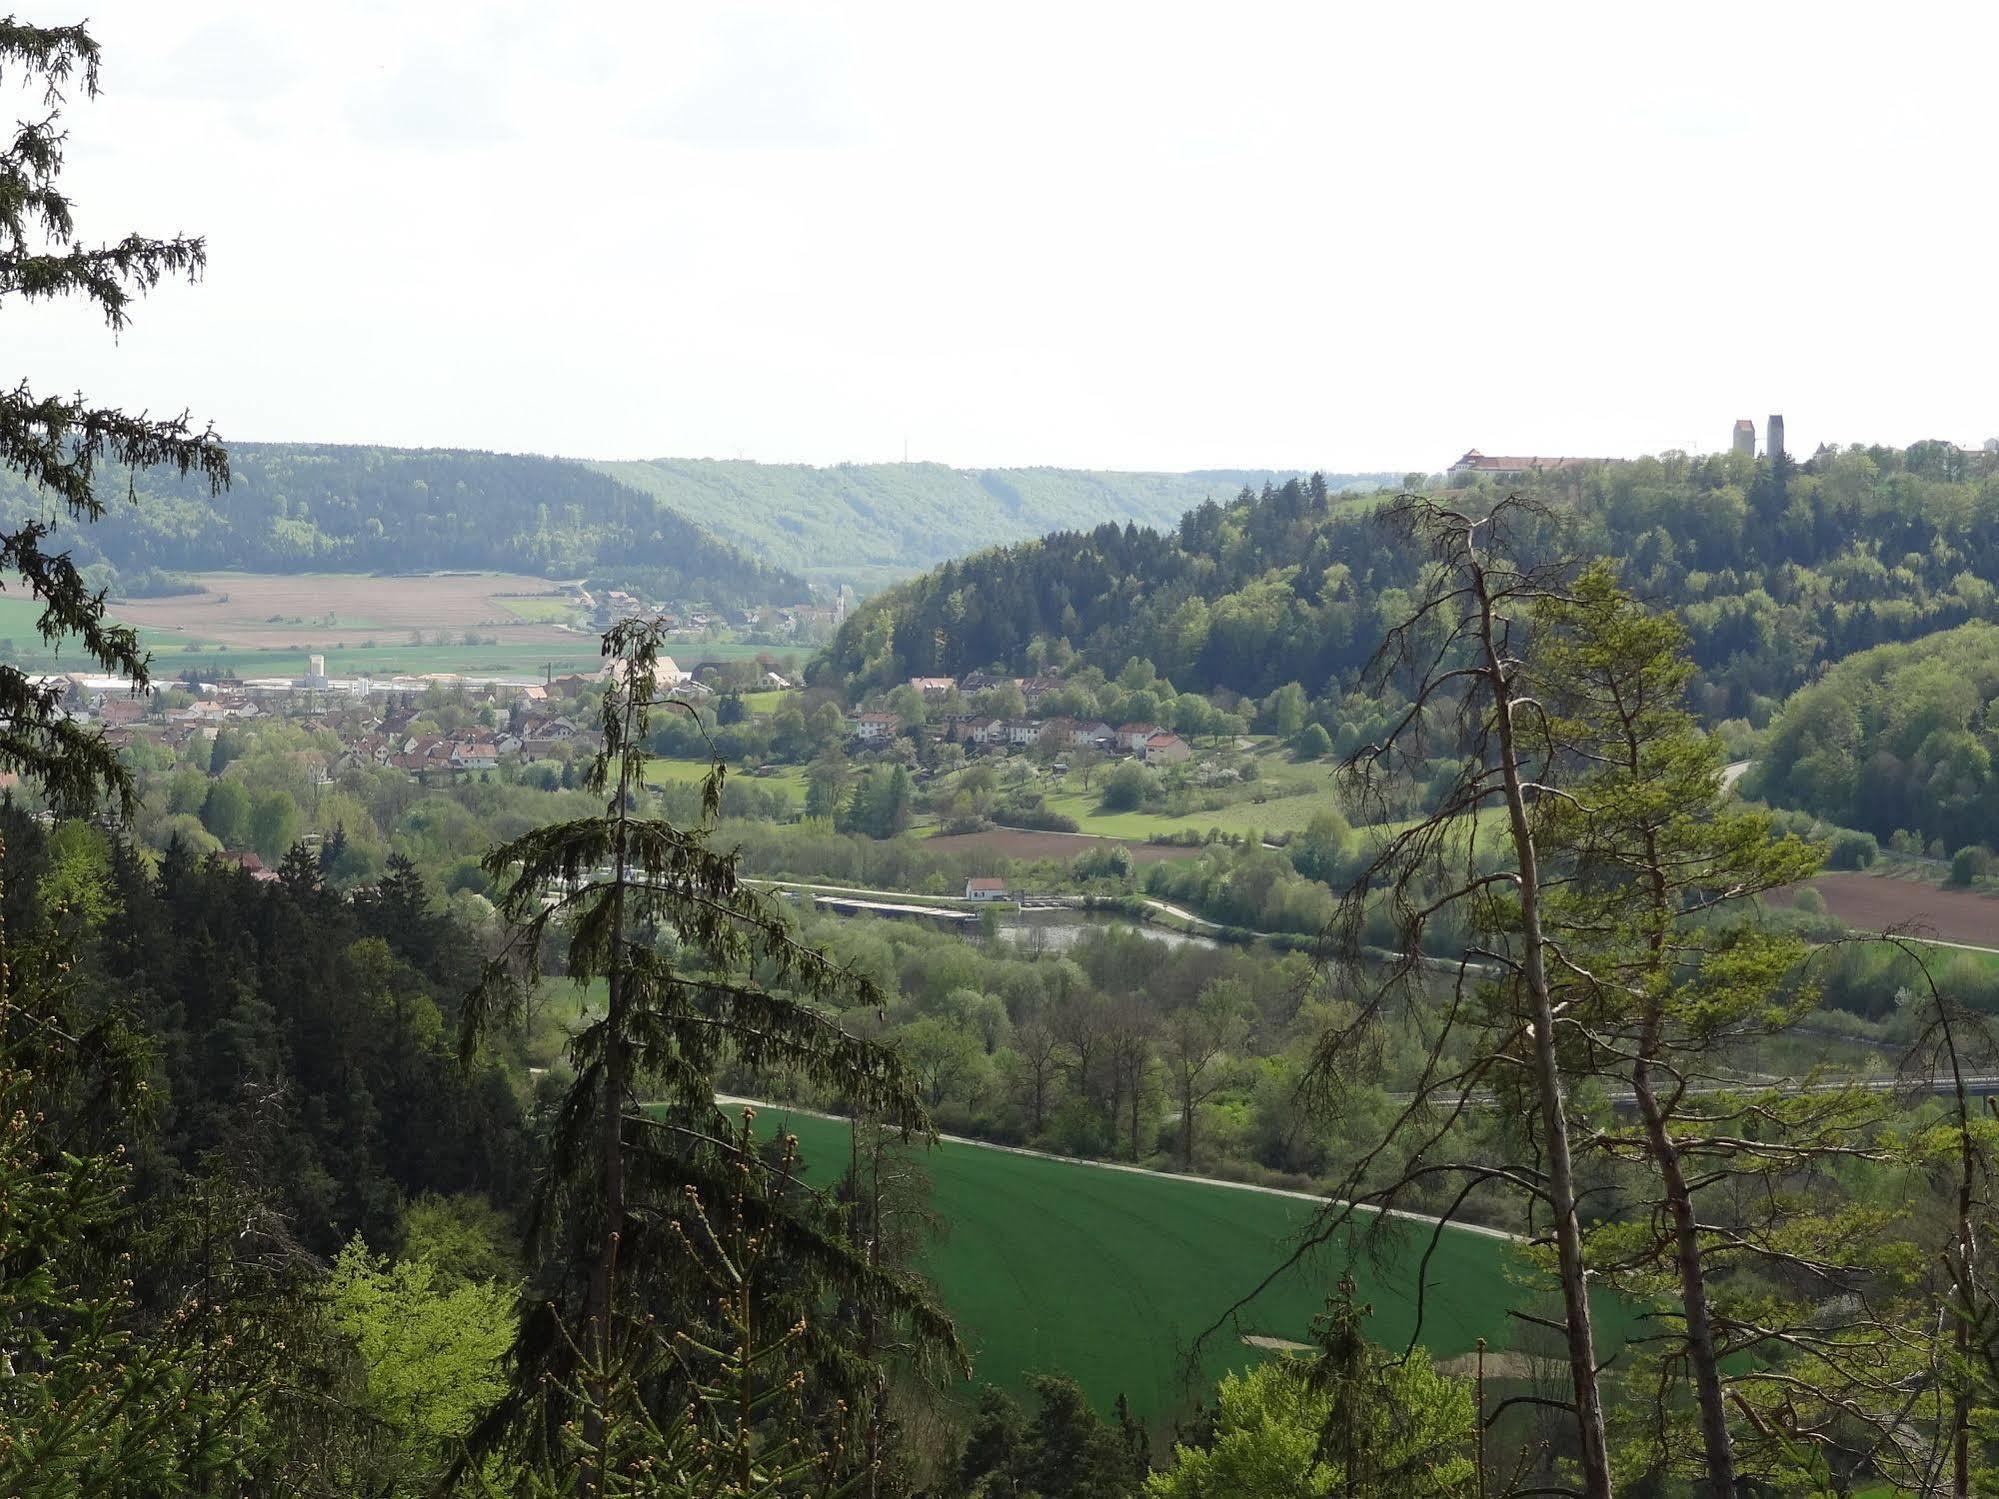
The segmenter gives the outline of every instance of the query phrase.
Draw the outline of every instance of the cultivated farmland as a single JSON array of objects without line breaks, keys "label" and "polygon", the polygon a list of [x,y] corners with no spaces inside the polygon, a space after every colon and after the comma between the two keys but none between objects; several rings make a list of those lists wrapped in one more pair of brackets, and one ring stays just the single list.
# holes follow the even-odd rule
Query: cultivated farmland
[{"label": "cultivated farmland", "polygon": [[1822,893],[1828,912],[1858,931],[1879,932],[1892,929],[1934,937],[1946,942],[1999,948],[1999,896],[1963,889],[1950,889],[1918,880],[1868,874],[1835,872],[1816,876],[1808,885]]},{"label": "cultivated farmland", "polygon": [[114,606],[120,619],[152,631],[178,634],[223,647],[329,648],[400,644],[413,631],[462,637],[466,631],[495,635],[509,642],[595,646],[595,636],[572,627],[574,589],[534,576],[490,573],[401,576],[357,574],[284,574],[214,573],[195,578],[206,591],[160,598],[121,600]]},{"label": "cultivated farmland", "polygon": [[[1047,1159],[948,1141],[927,1155],[935,1209],[949,1228],[924,1265],[975,1351],[975,1378],[1019,1390],[1030,1371],[1065,1370],[1105,1410],[1124,1392],[1142,1418],[1157,1424],[1191,1406],[1184,1354],[1202,1329],[1279,1263],[1313,1214],[1312,1202],[1188,1179]],[[1482,1336],[1494,1350],[1515,1347],[1518,1332],[1501,1308],[1520,1301],[1510,1278],[1524,1273],[1508,1242],[1468,1231],[1447,1232],[1431,1261],[1422,1340],[1439,1358],[1464,1353]],[[1242,1334],[1302,1342],[1340,1272],[1343,1257],[1325,1251],[1266,1290],[1234,1333],[1211,1340],[1201,1360],[1200,1390],[1222,1371],[1265,1356],[1240,1342]],[[1373,1305],[1372,1336],[1391,1344],[1407,1338],[1416,1324],[1415,1270],[1430,1229],[1412,1224],[1382,1262],[1356,1267],[1361,1297]],[[822,1184],[847,1165],[847,1127],[841,1122],[773,1110],[761,1120],[798,1134],[811,1178]],[[1618,1308],[1605,1305],[1604,1347],[1613,1347],[1627,1326]]]}]

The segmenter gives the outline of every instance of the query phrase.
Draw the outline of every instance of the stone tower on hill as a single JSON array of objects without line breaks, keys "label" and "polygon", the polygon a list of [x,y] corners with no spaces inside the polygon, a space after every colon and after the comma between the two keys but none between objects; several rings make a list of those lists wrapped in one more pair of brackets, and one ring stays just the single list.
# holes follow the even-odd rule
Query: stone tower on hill
[{"label": "stone tower on hill", "polygon": [[1774,463],[1784,451],[1784,417],[1778,413],[1768,416],[1766,444],[1766,456]]},{"label": "stone tower on hill", "polygon": [[1752,420],[1745,418],[1736,421],[1733,432],[1733,451],[1754,458],[1756,443],[1755,427]]}]

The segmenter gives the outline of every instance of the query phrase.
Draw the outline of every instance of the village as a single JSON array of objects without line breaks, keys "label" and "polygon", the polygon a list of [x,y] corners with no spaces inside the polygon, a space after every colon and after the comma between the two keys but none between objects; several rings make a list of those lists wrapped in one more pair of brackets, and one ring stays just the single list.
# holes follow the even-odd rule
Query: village
[{"label": "village", "polygon": [[[963,677],[913,677],[905,684],[927,704],[945,705],[1008,683],[1017,690],[1028,712],[1019,716],[1003,717],[959,711],[943,711],[925,718],[942,742],[960,744],[969,749],[1037,748],[1054,752],[1086,749],[1114,755],[1131,755],[1147,765],[1168,766],[1184,763],[1192,757],[1192,748],[1177,732],[1146,721],[1113,725],[1099,719],[1084,720],[1062,715],[1035,717],[1032,710],[1066,686],[1061,678],[1049,676],[1006,678],[976,671]],[[890,710],[856,712],[850,719],[852,736],[860,745],[880,745],[898,736],[906,728],[902,716]]]}]

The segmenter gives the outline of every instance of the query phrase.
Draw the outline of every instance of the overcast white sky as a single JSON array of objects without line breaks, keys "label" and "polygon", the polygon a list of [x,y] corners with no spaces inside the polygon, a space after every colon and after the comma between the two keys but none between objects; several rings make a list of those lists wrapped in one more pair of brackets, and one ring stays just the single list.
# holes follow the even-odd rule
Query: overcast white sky
[{"label": "overcast white sky", "polygon": [[1723,446],[1734,417],[1786,413],[1790,443],[1999,436],[1992,85],[1999,6],[1491,5],[962,3],[773,5],[164,0],[21,1],[24,20],[90,19],[106,51],[103,98],[71,108],[71,186],[86,233],[199,231],[212,249],[207,282],[157,293],[119,344],[84,309],[4,313],[0,378],[215,419],[227,437],[463,446],[595,456],[729,456],[826,462],[911,456],[967,465],[1443,467],[1461,450],[1615,455]]}]

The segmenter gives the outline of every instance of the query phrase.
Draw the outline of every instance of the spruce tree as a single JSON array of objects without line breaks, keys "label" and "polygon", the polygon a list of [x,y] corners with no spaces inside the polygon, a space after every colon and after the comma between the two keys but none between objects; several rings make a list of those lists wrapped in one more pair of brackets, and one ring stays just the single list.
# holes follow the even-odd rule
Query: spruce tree
[{"label": "spruce tree", "polygon": [[[37,630],[47,644],[74,641],[105,671],[130,678],[136,691],[148,685],[148,658],[135,631],[107,620],[104,591],[91,589],[71,559],[60,526],[97,520],[107,511],[102,481],[122,471],[126,501],[136,502],[135,474],[153,466],[200,476],[218,494],[229,478],[228,455],[211,427],[197,430],[185,414],[163,420],[92,405],[83,396],[39,393],[25,377],[0,388],[0,467],[19,476],[48,500],[48,512],[0,532],[0,574],[16,576],[42,608]],[[83,25],[42,27],[0,17],[0,80],[40,95],[42,114],[18,124],[0,159],[0,306],[78,298],[95,309],[114,332],[127,327],[133,303],[166,278],[198,279],[207,259],[201,238],[152,238],[134,233],[105,244],[87,244],[77,235],[72,202],[60,186],[66,136],[60,120],[69,94],[97,95],[100,47]],[[30,776],[65,810],[90,810],[107,792],[130,810],[131,778],[99,731],[78,724],[60,712],[61,685],[33,680],[18,667],[0,662],[0,767]]]},{"label": "spruce tree", "polygon": [[[465,1007],[461,1049],[469,1061],[484,1037],[518,1021],[556,951],[572,984],[602,993],[572,1037],[567,1056],[575,1078],[554,1114],[532,1245],[538,1265],[513,1357],[515,1389],[483,1429],[483,1441],[508,1441],[529,1465],[571,1460],[598,1464],[583,1492],[606,1492],[613,1397],[606,1372],[627,1366],[650,1328],[711,1332],[712,1307],[679,1274],[691,1208],[726,1203],[797,1279],[896,1311],[920,1343],[957,1354],[950,1325],[906,1275],[872,1264],[838,1232],[837,1219],[787,1171],[766,1177],[744,1158],[749,1148],[715,1101],[717,1075],[724,1065],[801,1080],[904,1135],[928,1132],[915,1082],[892,1050],[846,1033],[832,1018],[839,1010],[884,1006],[877,985],[796,941],[778,904],[740,879],[735,854],[710,842],[725,773],[718,761],[703,786],[703,822],[686,829],[647,814],[647,747],[655,711],[688,711],[659,695],[655,675],[665,627],[637,618],[616,624],[603,638],[611,676],[601,704],[602,747],[591,762],[585,786],[604,801],[602,814],[532,830],[486,856],[511,936]],[[827,1379],[861,1382],[865,1376],[837,1346],[808,1339],[796,1346]],[[668,1377],[632,1385],[647,1391],[648,1419],[669,1423],[661,1392],[686,1386]],[[548,1391],[569,1392],[584,1434],[574,1450],[559,1436],[569,1419]],[[744,1181],[769,1182],[770,1190],[744,1191]]]}]

